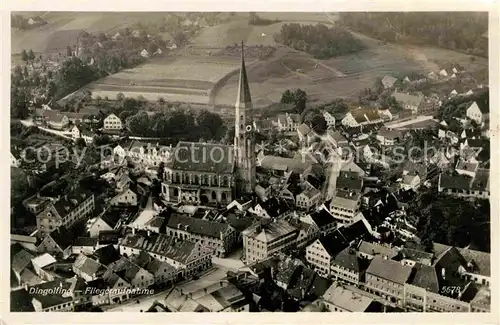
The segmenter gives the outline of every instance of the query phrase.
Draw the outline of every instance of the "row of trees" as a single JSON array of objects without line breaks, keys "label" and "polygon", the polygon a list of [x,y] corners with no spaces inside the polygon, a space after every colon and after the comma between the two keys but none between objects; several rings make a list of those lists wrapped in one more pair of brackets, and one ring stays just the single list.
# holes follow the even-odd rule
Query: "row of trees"
[{"label": "row of trees", "polygon": [[304,25],[294,23],[283,25],[281,29],[280,34],[276,36],[276,40],[281,43],[297,50],[310,53],[320,59],[325,59],[337,56],[344,55],[361,51],[365,49],[365,45],[357,39],[349,32],[339,27],[328,27],[324,24],[310,25]]},{"label": "row of trees", "polygon": [[146,112],[141,111],[131,116],[126,119],[126,125],[131,135],[149,137],[160,137],[166,139],[173,144],[179,141],[208,141],[212,140],[219,141],[223,139],[227,133],[227,129],[221,117],[217,114],[204,110],[196,114],[189,110],[182,110],[176,109],[168,112],[156,113],[155,115],[149,116]]},{"label": "row of trees", "polygon": [[277,20],[264,19],[260,17],[254,12],[250,12],[249,15],[249,24],[251,25],[264,26],[269,25],[280,22],[280,21],[276,19]]},{"label": "row of trees", "polygon": [[488,12],[482,12],[370,12],[340,13],[340,22],[355,30],[384,41],[391,42],[404,42],[421,43],[465,52],[486,57],[488,56],[488,39],[482,36],[488,29]]}]

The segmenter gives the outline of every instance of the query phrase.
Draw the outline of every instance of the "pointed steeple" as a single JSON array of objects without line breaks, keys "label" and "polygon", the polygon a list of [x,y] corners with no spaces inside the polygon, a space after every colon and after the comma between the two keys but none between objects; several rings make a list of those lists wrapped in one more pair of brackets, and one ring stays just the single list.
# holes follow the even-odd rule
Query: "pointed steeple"
[{"label": "pointed steeple", "polygon": [[242,40],[241,45],[241,64],[239,80],[238,89],[237,99],[236,104],[244,103],[245,104],[250,104],[251,102],[250,88],[249,87],[244,57],[244,45]]}]

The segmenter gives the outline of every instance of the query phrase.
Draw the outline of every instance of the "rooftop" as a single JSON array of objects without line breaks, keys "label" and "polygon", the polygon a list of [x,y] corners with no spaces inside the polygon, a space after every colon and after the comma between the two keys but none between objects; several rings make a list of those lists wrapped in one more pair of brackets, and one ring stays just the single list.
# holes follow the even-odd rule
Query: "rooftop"
[{"label": "rooftop", "polygon": [[176,213],[172,213],[169,217],[167,223],[168,227],[176,229],[180,227],[188,232],[196,234],[220,239],[221,234],[226,234],[231,228],[229,224],[206,220],[189,217],[181,214]]},{"label": "rooftop", "polygon": [[229,174],[233,172],[234,162],[234,158],[233,147],[219,144],[200,143],[180,141],[173,150],[172,159],[167,165],[174,170],[188,171],[205,172],[221,174]]},{"label": "rooftop", "polygon": [[310,214],[310,216],[319,228],[330,224],[334,222],[336,222],[336,220],[330,212],[326,209],[320,209],[316,211],[315,211]]},{"label": "rooftop", "polygon": [[264,242],[268,243],[278,238],[294,232],[298,233],[298,229],[289,224],[288,222],[282,219],[279,219],[275,221],[263,219],[264,220],[259,221],[253,225],[242,232],[244,236],[245,235]]},{"label": "rooftop", "polygon": [[411,267],[403,265],[399,262],[391,260],[376,256],[372,260],[367,270],[367,274],[369,274],[400,284],[404,284],[408,279],[412,271]]},{"label": "rooftop", "polygon": [[357,248],[359,252],[367,254],[374,256],[379,256],[386,257],[390,259],[391,259],[398,255],[398,250],[395,248],[393,248],[378,244],[362,240]]},{"label": "rooftop", "polygon": [[128,247],[139,249],[162,256],[164,256],[183,264],[189,263],[194,257],[196,253],[196,244],[193,242],[185,240],[179,240],[176,238],[162,234],[150,234],[148,237],[146,232],[139,232],[134,235],[130,234],[124,238],[121,245]]},{"label": "rooftop", "polygon": [[323,296],[324,300],[336,306],[351,312],[363,312],[367,310],[370,305],[373,301],[373,299],[363,295],[356,293],[341,285],[337,283],[333,283]]}]

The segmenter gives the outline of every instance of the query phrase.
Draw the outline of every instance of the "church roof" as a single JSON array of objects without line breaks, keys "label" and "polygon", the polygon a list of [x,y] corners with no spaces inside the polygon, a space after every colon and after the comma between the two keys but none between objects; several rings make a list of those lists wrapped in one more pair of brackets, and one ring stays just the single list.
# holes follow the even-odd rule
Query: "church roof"
[{"label": "church roof", "polygon": [[241,45],[242,49],[241,64],[239,79],[238,88],[237,100],[237,104],[241,104],[242,103],[247,105],[251,105],[251,98],[250,91],[244,58],[244,48],[243,41]]},{"label": "church roof", "polygon": [[220,144],[218,144],[187,142],[181,141],[174,149],[171,161],[169,163],[169,167],[174,170],[179,170],[199,172],[204,172],[224,174],[228,174],[233,172],[234,156],[233,147]]}]

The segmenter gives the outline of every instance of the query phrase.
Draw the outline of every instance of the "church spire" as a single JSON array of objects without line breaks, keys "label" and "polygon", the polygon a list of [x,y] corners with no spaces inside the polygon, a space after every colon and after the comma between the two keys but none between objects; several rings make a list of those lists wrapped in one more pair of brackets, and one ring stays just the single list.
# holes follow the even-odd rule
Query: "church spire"
[{"label": "church spire", "polygon": [[251,102],[250,88],[249,87],[244,57],[244,45],[242,40],[241,45],[241,64],[239,80],[238,86],[237,103],[238,104],[250,104]]}]

